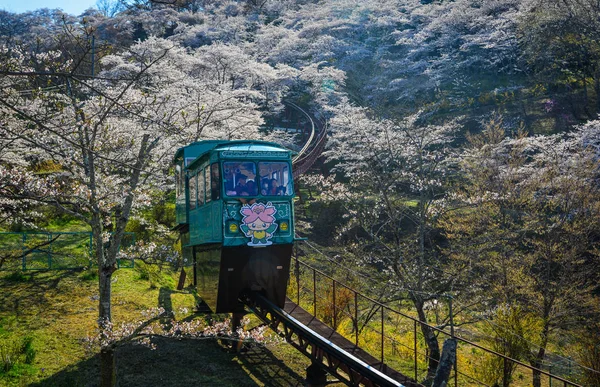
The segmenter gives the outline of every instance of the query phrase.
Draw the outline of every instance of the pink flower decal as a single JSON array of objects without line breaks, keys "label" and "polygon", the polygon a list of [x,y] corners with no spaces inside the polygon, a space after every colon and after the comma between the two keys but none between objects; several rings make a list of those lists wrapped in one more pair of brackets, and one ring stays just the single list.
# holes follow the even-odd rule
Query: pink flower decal
[{"label": "pink flower decal", "polygon": [[243,216],[242,222],[240,229],[246,237],[252,238],[246,245],[254,247],[264,247],[272,244],[271,239],[278,226],[275,222],[275,218],[274,215],[277,211],[270,201],[267,204],[257,203],[250,205],[245,204],[240,211]]},{"label": "pink flower decal", "polygon": [[256,203],[251,206],[246,205],[245,204],[241,210],[241,214],[245,217],[241,220],[245,224],[250,224],[258,220],[268,223],[273,223],[275,219],[274,215],[276,212],[276,210],[269,201],[266,206],[261,203]]}]

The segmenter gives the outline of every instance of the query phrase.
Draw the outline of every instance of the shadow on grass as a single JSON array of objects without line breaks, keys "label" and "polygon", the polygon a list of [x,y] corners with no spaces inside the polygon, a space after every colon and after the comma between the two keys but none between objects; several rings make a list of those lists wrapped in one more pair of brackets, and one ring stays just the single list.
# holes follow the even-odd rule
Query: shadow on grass
[{"label": "shadow on grass", "polygon": [[32,304],[42,308],[51,304],[49,296],[57,291],[60,284],[64,281],[74,281],[81,270],[61,270],[57,271],[30,271],[20,274],[18,279],[10,275],[5,275],[0,277],[0,288],[3,290],[0,293],[0,312],[13,312],[18,316],[22,309],[29,308]]},{"label": "shadow on grass", "polygon": [[[249,385],[254,385],[261,384],[267,386],[279,387],[300,386],[304,386],[304,379],[282,361],[275,356],[265,346],[249,344],[245,346],[243,351],[239,353],[233,353],[229,350],[231,356],[241,363],[245,369],[250,371],[252,378],[256,381]],[[162,287],[159,291],[158,304],[169,312],[173,312],[171,298],[171,294],[178,293],[190,293],[195,295],[197,305],[203,305],[202,299],[198,297],[196,293],[188,289],[183,291],[177,291]],[[197,316],[192,315],[181,321],[188,321],[193,319]],[[222,352],[227,349],[221,348]],[[208,386],[213,384],[204,384]]]},{"label": "shadow on grass", "polygon": [[283,360],[276,358],[269,349],[262,346],[255,345],[239,355],[238,360],[248,369],[253,370],[253,375],[267,386],[279,387],[298,386],[304,386],[304,379],[293,370],[286,365]]},{"label": "shadow on grass", "polygon": [[[163,386],[183,387],[196,386],[226,386],[238,387],[262,385],[280,387],[302,385],[302,378],[270,353],[267,348],[257,346],[241,354],[230,351],[218,344],[214,339],[201,340],[154,337],[152,341],[157,347],[154,351],[144,346],[131,343],[117,349],[117,385],[134,387]],[[63,370],[31,386],[42,387],[60,387],[99,386],[99,357],[95,356]]]},{"label": "shadow on grass", "polygon": [[174,291],[165,287],[161,287],[159,290],[158,301],[158,306],[164,308],[165,311],[169,313],[173,313],[173,308],[172,303],[171,296],[174,292]]},{"label": "shadow on grass", "polygon": [[[230,386],[234,387],[255,386],[299,386],[303,384],[302,377],[294,370],[285,364],[266,348],[261,346],[254,346],[242,353],[236,353],[221,345],[214,339],[185,339],[155,337],[151,340],[156,346],[156,350],[130,342],[116,350],[116,357],[118,386],[172,386],[176,387],[201,386]],[[27,278],[17,283],[0,277],[0,311],[15,312],[25,312],[25,306],[36,305],[35,311],[52,307],[52,298],[60,294],[61,289],[74,287],[78,284],[76,272],[59,272],[26,274]],[[43,380],[27,385],[42,387],[99,386],[99,356],[95,356],[71,365],[51,375],[44,376],[44,371],[40,369],[35,378]],[[170,295],[181,292],[165,289],[159,289],[158,304],[167,310],[172,310],[173,306]]]}]

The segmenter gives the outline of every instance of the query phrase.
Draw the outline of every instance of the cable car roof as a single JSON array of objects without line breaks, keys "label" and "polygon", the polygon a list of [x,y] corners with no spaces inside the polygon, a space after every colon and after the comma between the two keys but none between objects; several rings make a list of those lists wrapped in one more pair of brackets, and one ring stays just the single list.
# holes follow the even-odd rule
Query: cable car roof
[{"label": "cable car roof", "polygon": [[271,142],[255,140],[235,140],[231,141],[225,140],[207,140],[203,141],[195,142],[178,149],[174,158],[174,163],[179,159],[185,158],[183,159],[194,158],[193,162],[187,163],[187,168],[191,168],[200,157],[207,153],[212,151],[235,152],[271,152],[294,153],[290,150],[278,144]]}]

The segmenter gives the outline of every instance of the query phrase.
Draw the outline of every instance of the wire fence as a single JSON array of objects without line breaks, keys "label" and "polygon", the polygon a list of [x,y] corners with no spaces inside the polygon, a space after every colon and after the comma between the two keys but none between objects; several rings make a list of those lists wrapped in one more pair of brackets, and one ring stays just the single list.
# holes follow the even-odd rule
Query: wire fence
[{"label": "wire fence", "polygon": [[[93,258],[92,232],[0,232],[0,271],[31,270],[55,270],[78,269],[97,265]],[[126,248],[135,244],[135,233],[125,233],[121,247]],[[118,259],[117,264],[119,268],[132,268],[134,264],[133,260]]]}]

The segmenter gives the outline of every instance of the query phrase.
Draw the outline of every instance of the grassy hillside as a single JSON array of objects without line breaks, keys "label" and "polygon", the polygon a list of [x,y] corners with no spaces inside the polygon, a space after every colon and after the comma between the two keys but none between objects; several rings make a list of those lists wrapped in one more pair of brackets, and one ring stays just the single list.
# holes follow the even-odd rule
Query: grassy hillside
[{"label": "grassy hillside", "polygon": [[[82,339],[94,332],[97,309],[97,283],[92,272],[54,271],[19,274],[0,272],[0,386],[93,386],[98,384],[98,359],[96,354],[86,353]],[[192,385],[215,386],[288,386],[301,385],[309,361],[286,343],[281,342],[264,346],[256,345],[241,353],[231,351],[214,339],[178,339],[154,337],[155,350],[131,342],[117,350],[118,379],[121,386],[187,386]],[[137,269],[121,269],[115,273],[113,287],[114,321],[117,326],[120,322],[142,320],[141,311],[158,306],[174,310],[177,319],[203,318],[179,312],[182,307],[191,310],[196,302],[192,293],[173,290],[174,280],[168,276],[154,277],[151,285],[146,271]],[[14,364],[8,370],[7,363]]]}]

